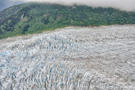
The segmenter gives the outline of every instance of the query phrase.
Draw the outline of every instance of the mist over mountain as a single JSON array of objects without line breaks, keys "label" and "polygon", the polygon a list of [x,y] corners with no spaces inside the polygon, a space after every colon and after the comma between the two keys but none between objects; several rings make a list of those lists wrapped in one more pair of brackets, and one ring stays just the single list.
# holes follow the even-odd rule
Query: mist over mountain
[{"label": "mist over mountain", "polygon": [[75,5],[73,4],[80,5],[85,5],[95,7],[110,7],[122,10],[129,11],[135,11],[135,4],[134,6],[135,0],[2,0],[4,1],[0,1],[0,3],[2,2],[6,2],[6,7],[8,4],[12,5],[17,2],[20,2],[18,3],[23,2],[39,2],[44,3],[42,2],[55,4],[58,3],[56,4],[69,5]]}]

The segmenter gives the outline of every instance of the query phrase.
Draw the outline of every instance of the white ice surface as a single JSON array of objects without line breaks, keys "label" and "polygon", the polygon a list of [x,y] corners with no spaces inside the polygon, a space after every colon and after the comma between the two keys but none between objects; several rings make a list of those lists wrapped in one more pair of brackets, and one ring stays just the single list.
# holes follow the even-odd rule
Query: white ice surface
[{"label": "white ice surface", "polygon": [[40,34],[31,35],[19,37],[16,37],[0,40],[0,90],[135,90],[135,25],[115,25],[113,26],[89,27],[70,27],[62,29],[57,30],[53,32],[47,32]]}]

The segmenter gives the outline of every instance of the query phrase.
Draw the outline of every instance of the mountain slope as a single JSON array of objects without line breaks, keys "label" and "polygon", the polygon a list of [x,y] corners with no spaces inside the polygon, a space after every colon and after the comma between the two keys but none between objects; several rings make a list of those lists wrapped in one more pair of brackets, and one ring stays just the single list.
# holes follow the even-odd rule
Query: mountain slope
[{"label": "mountain slope", "polygon": [[93,8],[86,6],[76,6],[78,5],[70,6],[65,6],[54,4],[49,4],[31,3],[26,3],[28,4],[23,4],[14,6],[4,10],[5,11],[0,12],[0,38],[1,38],[18,35],[34,33],[41,32],[44,30],[51,30],[62,27],[69,26],[87,26],[92,25],[92,26],[102,25],[121,24],[135,24],[135,12],[128,12],[120,11],[115,9],[109,8]]}]

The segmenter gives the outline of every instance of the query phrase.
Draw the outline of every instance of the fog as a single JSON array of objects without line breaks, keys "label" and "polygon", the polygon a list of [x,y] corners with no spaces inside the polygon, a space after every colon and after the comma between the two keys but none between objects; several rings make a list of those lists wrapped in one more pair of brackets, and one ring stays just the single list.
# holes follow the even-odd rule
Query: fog
[{"label": "fog", "polygon": [[[37,2],[42,2],[55,3],[67,5],[71,5],[76,4],[81,5],[79,4],[83,5],[86,5],[96,7],[112,7],[118,9],[129,11],[135,11],[135,5],[134,7],[135,0],[19,0],[21,1],[28,2],[32,1]],[[16,1],[18,0],[13,0]]]},{"label": "fog", "polygon": [[95,7],[111,7],[122,10],[131,11],[135,11],[135,5],[134,7],[135,0],[0,0],[0,10],[1,10],[10,6],[21,3],[28,2],[40,2],[55,3],[65,5],[75,5],[73,4],[81,5],[85,5]]}]

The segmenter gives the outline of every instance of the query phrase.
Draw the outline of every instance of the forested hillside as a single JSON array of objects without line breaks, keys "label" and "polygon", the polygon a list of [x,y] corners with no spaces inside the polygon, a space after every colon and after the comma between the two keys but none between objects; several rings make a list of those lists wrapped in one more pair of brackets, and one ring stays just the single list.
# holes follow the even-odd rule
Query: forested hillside
[{"label": "forested hillside", "polygon": [[67,26],[94,26],[103,25],[122,24],[135,24],[135,12],[129,12],[121,11],[111,8],[94,8],[86,6],[80,6],[76,5],[72,6],[66,6],[54,4],[49,4],[31,3],[17,5],[6,9],[0,12],[0,38],[2,38],[19,35],[26,34],[36,33],[41,32],[47,30],[51,30]]}]

